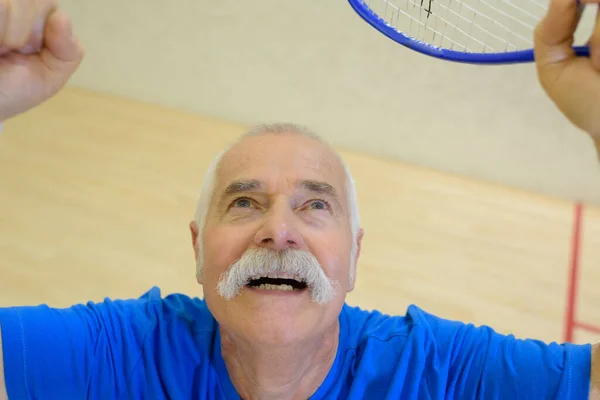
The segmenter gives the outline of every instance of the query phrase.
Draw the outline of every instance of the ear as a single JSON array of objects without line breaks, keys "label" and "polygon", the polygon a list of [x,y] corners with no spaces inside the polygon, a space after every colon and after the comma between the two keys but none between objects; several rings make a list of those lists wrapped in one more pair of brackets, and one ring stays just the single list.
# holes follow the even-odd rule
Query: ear
[{"label": "ear", "polygon": [[199,235],[199,230],[198,225],[195,221],[191,221],[189,225],[190,230],[191,234],[192,242],[193,247],[196,261],[198,261],[198,256],[199,256],[197,244],[198,239]]},{"label": "ear", "polygon": [[356,251],[354,255],[353,265],[350,267],[354,269],[353,277],[349,284],[348,292],[350,292],[354,289],[356,281],[358,260],[361,252],[362,241],[364,234],[364,229],[360,228],[357,234],[356,239]]},{"label": "ear", "polygon": [[191,221],[189,225],[192,240],[192,244],[195,257],[196,265],[196,278],[197,282],[201,285],[203,284],[202,278],[199,273],[199,269],[198,266],[200,261],[199,258],[200,256],[198,248],[198,239],[200,234],[198,225],[195,221]]}]

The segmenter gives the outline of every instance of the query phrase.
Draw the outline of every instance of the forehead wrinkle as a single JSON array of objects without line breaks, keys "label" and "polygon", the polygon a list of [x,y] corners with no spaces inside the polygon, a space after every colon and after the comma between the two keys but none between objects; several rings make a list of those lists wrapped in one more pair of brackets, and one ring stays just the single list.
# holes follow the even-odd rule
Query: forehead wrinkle
[{"label": "forehead wrinkle", "polygon": [[[227,186],[222,190],[227,191],[231,183],[242,184],[249,190],[263,189],[279,179],[283,179],[290,187],[301,186],[307,189],[324,193],[328,191],[335,193],[334,185],[329,182],[340,177],[330,161],[301,154],[301,163],[290,163],[284,165],[276,160],[265,162],[259,158],[257,160],[251,157],[245,157],[241,160],[237,157],[232,160],[225,160],[217,172],[219,181],[224,182],[219,187]],[[256,168],[257,163],[262,165]]]},{"label": "forehead wrinkle", "polygon": [[[300,137],[290,137],[274,136],[267,134],[259,136],[244,139],[233,146],[226,152],[222,160],[223,164],[227,164],[227,170],[236,170],[240,168],[244,169],[252,166],[257,159],[260,162],[272,162],[278,165],[279,168],[282,163],[289,166],[297,163],[299,159],[307,163],[300,167],[307,168],[318,169],[322,167],[329,170],[333,169],[332,161],[337,159],[335,152],[329,147],[320,142],[310,138]],[[293,157],[289,156],[290,151]],[[294,165],[296,168],[300,165]]]},{"label": "forehead wrinkle", "polygon": [[[285,157],[286,151],[272,153],[271,144],[277,144],[279,138],[275,137],[274,142],[270,142],[273,138],[266,134],[262,137],[256,137],[243,140],[239,142],[226,151],[222,158],[216,171],[217,191],[212,194],[223,194],[223,185],[227,185],[237,177],[240,180],[256,180],[263,181],[263,190],[268,184],[272,177],[273,172],[293,187],[301,180],[319,182],[328,182],[332,188],[337,188],[332,196],[340,208],[345,210],[344,201],[338,201],[337,197],[345,193],[346,185],[344,168],[336,152],[328,146],[313,140],[300,137],[297,147],[293,142],[282,143],[288,151],[290,145],[298,150],[293,152],[294,157]],[[256,172],[255,165],[259,163],[260,174],[266,174],[266,176],[253,176]],[[313,171],[307,175],[302,172]],[[289,175],[283,178],[282,174]],[[323,191],[321,194],[328,194]],[[270,156],[275,153],[275,157]],[[314,190],[310,192],[319,192]]]}]

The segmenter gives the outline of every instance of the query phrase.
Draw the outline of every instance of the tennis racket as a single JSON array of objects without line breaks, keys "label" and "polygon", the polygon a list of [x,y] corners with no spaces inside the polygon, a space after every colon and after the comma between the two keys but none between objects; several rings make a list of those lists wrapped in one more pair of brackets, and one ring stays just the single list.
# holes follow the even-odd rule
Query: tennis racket
[{"label": "tennis racket", "polygon": [[[389,38],[402,45],[415,51],[444,60],[473,64],[514,64],[534,61],[533,41],[535,27],[545,14],[550,0],[348,0],[356,13],[377,30]],[[575,53],[579,56],[589,56],[589,47],[585,45],[574,45]]]}]

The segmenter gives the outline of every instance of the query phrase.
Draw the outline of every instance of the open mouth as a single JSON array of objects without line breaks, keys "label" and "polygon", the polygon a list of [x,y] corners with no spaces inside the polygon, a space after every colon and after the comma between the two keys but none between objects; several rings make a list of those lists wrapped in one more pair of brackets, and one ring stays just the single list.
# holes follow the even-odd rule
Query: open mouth
[{"label": "open mouth", "polygon": [[250,280],[247,286],[253,288],[257,288],[267,290],[292,291],[299,291],[307,288],[306,282],[301,281],[293,279],[283,278],[259,277],[259,278]]}]

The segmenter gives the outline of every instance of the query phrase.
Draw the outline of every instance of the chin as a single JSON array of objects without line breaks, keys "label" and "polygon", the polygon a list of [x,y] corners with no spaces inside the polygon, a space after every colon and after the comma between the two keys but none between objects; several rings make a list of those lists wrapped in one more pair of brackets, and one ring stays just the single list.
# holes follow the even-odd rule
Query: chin
[{"label": "chin", "polygon": [[295,325],[287,325],[283,323],[272,323],[266,324],[258,322],[260,323],[250,323],[244,327],[244,335],[250,343],[274,348],[277,347],[287,347],[306,339],[311,333],[312,329],[308,329]]},{"label": "chin", "polygon": [[325,309],[321,309],[312,302],[313,306],[308,305],[310,299],[302,304],[292,301],[287,301],[283,299],[262,299],[253,301],[245,298],[243,294],[234,300],[226,303],[226,314],[222,315],[224,324],[226,326],[253,343],[275,346],[284,346],[306,338],[322,329],[318,325],[323,322]]}]

